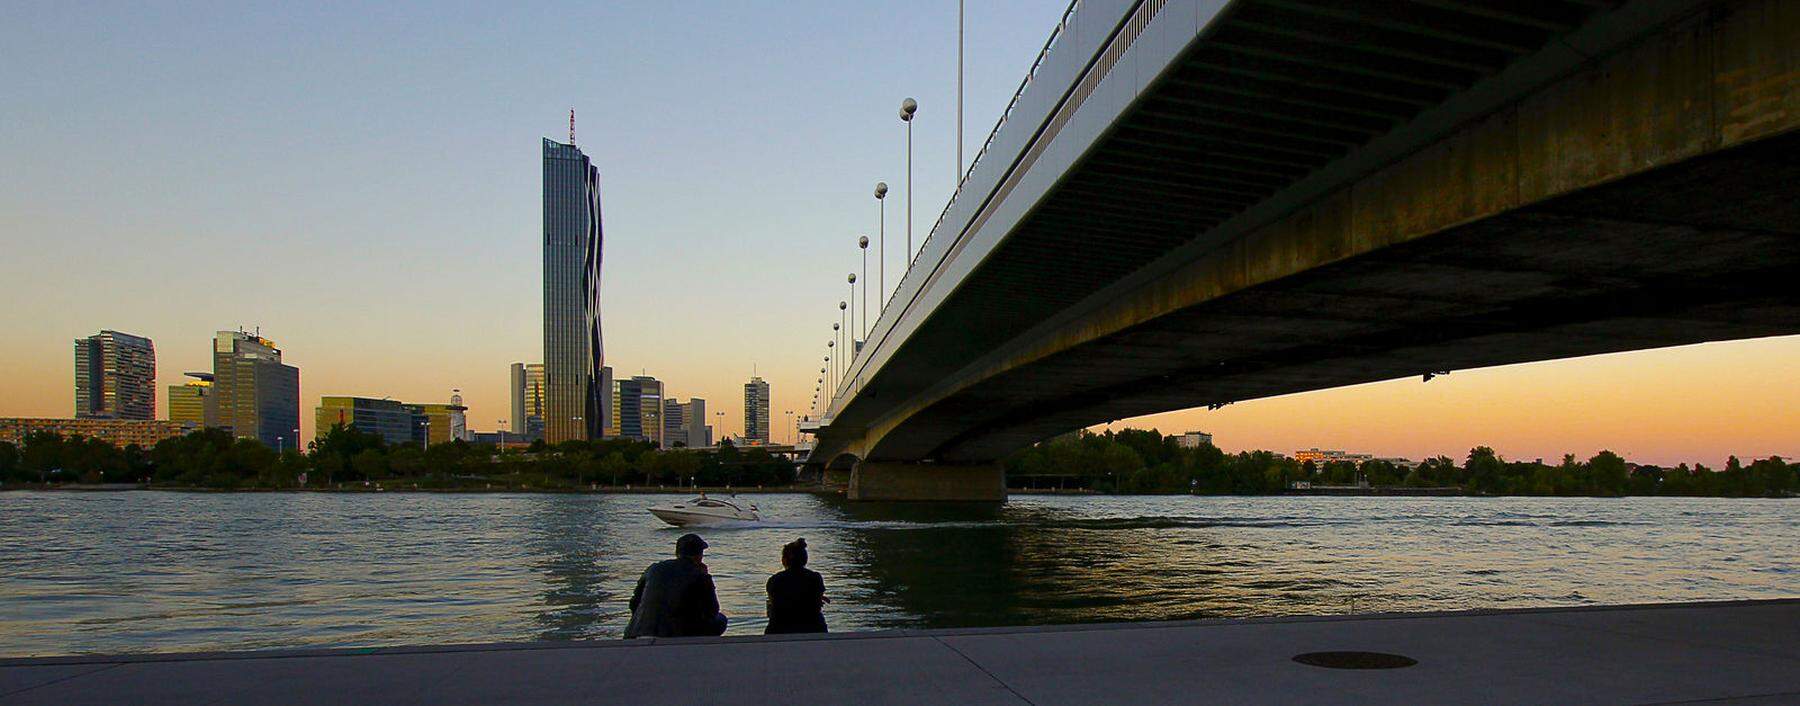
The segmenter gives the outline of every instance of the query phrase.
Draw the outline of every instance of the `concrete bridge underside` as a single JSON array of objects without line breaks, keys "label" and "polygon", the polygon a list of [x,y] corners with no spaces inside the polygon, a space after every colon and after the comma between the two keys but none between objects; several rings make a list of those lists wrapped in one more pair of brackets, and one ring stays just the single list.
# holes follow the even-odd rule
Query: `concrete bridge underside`
[{"label": "concrete bridge underside", "polygon": [[[1306,20],[1363,3],[1235,2],[1158,77],[985,258],[873,374],[842,389],[813,459],[826,467],[859,464],[850,484],[853,498],[999,499],[1004,493],[994,461],[1030,443],[1083,426],[1144,414],[1459,369],[1721,340],[1800,333],[1800,42],[1800,7],[1767,1],[1710,3],[1593,57],[1404,154],[1309,195],[1295,190],[1383,138],[1374,124],[1348,128],[1425,83],[1454,83],[1456,66],[1438,74],[1371,59],[1305,32]],[[1291,129],[1278,119],[1222,125],[1225,102],[1207,97],[1280,79],[1315,86],[1309,94],[1289,90]],[[1232,50],[1281,29],[1293,56]],[[1358,68],[1367,75],[1333,84],[1328,73]],[[1461,63],[1497,62],[1505,54],[1472,52]],[[1310,72],[1296,55],[1336,68]],[[1298,95],[1335,108],[1300,109]],[[1370,30],[1354,37],[1377,43],[1387,38]]]}]

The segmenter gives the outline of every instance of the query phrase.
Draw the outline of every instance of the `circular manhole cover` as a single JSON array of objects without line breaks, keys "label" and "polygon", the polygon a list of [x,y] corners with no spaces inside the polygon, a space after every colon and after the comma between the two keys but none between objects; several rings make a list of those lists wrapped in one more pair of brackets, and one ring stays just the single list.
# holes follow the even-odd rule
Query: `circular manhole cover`
[{"label": "circular manhole cover", "polygon": [[1417,660],[1400,655],[1384,653],[1355,651],[1326,651],[1301,654],[1293,657],[1293,661],[1312,666],[1336,669],[1391,669],[1409,667],[1417,664]]}]

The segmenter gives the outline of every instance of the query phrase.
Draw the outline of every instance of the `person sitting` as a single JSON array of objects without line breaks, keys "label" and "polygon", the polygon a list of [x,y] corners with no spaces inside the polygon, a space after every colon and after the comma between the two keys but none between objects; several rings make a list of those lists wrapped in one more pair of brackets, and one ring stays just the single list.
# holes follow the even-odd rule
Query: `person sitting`
[{"label": "person sitting", "polygon": [[782,552],[784,570],[771,576],[767,581],[768,605],[768,621],[765,634],[810,633],[827,633],[827,627],[822,612],[822,606],[830,600],[824,596],[824,587],[821,575],[806,568],[808,556],[805,540],[801,538],[784,546]]},{"label": "person sitting", "polygon": [[702,558],[708,544],[696,534],[685,534],[676,541],[676,559],[663,560],[648,567],[640,578],[628,605],[633,613],[623,636],[628,639],[644,636],[662,637],[713,636],[723,635],[729,620],[720,612],[714,583]]}]

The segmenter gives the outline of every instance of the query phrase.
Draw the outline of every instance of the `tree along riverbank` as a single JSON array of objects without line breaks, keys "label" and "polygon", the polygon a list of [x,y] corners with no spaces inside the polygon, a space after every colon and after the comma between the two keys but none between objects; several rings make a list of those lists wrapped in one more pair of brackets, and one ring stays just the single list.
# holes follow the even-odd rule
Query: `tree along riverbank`
[{"label": "tree along riverbank", "polygon": [[1655,496],[1790,497],[1800,491],[1800,466],[1775,457],[1742,463],[1733,455],[1718,471],[1704,465],[1664,467],[1633,463],[1610,451],[1602,451],[1584,461],[1567,454],[1557,463],[1505,460],[1485,445],[1472,448],[1460,463],[1443,455],[1410,465],[1381,459],[1324,463],[1302,462],[1266,450],[1228,454],[1207,443],[1190,449],[1155,430],[1130,429],[1096,434],[1085,430],[1046,441],[1013,455],[1004,462],[1010,485],[1042,485],[1129,494],[1190,493],[1212,495],[1282,494],[1303,486],[1366,486],[1376,495],[1383,488],[1458,488],[1467,495],[1562,496]]},{"label": "tree along riverbank", "polygon": [[[429,446],[384,444],[380,437],[339,426],[303,449],[281,451],[213,428],[162,441],[150,449],[116,446],[94,439],[35,433],[21,447],[0,441],[0,487],[128,485],[164,489],[247,490],[297,489],[366,492],[405,490],[472,492],[694,492],[693,488],[832,491],[825,486],[800,484],[793,464],[762,449],[724,446],[716,450],[658,449],[648,442],[614,439],[503,449],[457,441]],[[1800,467],[1775,456],[1745,464],[1731,456],[1718,471],[1703,465],[1666,467],[1635,464],[1607,450],[1582,461],[1570,454],[1557,463],[1507,461],[1485,446],[1473,448],[1460,463],[1443,455],[1410,465],[1380,459],[1324,463],[1301,462],[1266,450],[1228,454],[1208,444],[1189,449],[1155,430],[1127,430],[1097,434],[1083,431],[1049,440],[1014,454],[1003,462],[1013,492],[1070,492],[1134,494],[1272,495],[1293,492],[1300,486],[1366,486],[1375,490],[1459,488],[1468,495],[1488,495],[1789,497],[1800,491]]]}]

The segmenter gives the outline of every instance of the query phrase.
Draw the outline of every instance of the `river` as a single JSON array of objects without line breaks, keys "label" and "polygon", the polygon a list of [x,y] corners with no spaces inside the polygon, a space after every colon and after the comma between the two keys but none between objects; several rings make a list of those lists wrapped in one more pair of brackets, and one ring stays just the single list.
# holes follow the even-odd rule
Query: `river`
[{"label": "river", "polygon": [[[825,613],[832,630],[1003,625],[1800,597],[1800,502],[1775,500],[1699,499],[1016,496],[1002,507],[953,509],[913,505],[851,504],[819,495],[781,494],[742,497],[761,506],[766,523],[702,529],[731,635],[762,632],[763,581],[779,567],[779,547],[804,536],[832,600]],[[654,520],[643,508],[673,497],[652,495],[0,492],[0,656],[464,643],[609,638],[621,634],[634,581],[648,563],[671,555],[679,531]]]}]

